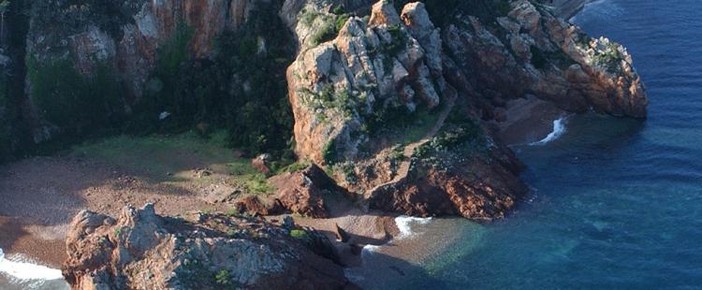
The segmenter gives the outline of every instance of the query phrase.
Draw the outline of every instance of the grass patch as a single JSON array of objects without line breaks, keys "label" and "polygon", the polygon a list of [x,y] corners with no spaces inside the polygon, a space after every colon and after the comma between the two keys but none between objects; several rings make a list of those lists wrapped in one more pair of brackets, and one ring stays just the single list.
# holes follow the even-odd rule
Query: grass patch
[{"label": "grass patch", "polygon": [[[276,190],[267,181],[267,177],[253,168],[249,159],[245,158],[236,158],[230,149],[226,148],[226,133],[218,131],[211,134],[209,138],[204,138],[195,132],[191,131],[183,134],[169,136],[157,135],[142,137],[120,136],[105,139],[95,142],[74,146],[71,155],[85,157],[117,165],[131,172],[142,175],[153,181],[161,182],[186,181],[195,181],[196,177],[191,174],[177,174],[200,168],[207,168],[228,178],[226,182],[237,186],[248,193],[259,194],[270,193]],[[212,180],[204,178],[197,182],[211,182]]]},{"label": "grass patch", "polygon": [[278,174],[283,173],[293,173],[304,170],[313,164],[310,161],[306,160],[301,160],[288,165],[277,171]]},{"label": "grass patch", "polygon": [[404,127],[400,130],[404,133],[402,135],[403,139],[398,143],[403,144],[408,144],[416,142],[424,138],[427,133],[431,130],[436,123],[438,119],[439,115],[438,113],[433,113],[427,110],[422,110],[415,113],[416,120],[412,125]]},{"label": "grass patch", "polygon": [[73,147],[73,154],[97,159],[118,165],[142,173],[158,175],[164,175],[169,172],[193,169],[192,167],[203,167],[210,164],[223,162],[234,158],[231,150],[224,147],[225,143],[222,139],[227,135],[217,132],[208,139],[203,138],[192,131],[178,135],[157,135],[138,137],[123,135],[85,143]]},{"label": "grass patch", "polygon": [[304,230],[294,229],[290,231],[290,236],[297,239],[304,239],[308,237],[308,233]]}]

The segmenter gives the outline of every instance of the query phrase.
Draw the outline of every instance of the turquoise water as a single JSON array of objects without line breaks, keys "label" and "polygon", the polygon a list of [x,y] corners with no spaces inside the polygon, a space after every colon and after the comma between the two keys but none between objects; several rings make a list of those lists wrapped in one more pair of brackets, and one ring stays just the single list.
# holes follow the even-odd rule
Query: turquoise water
[{"label": "turquoise water", "polygon": [[573,20],[593,36],[604,35],[624,44],[634,56],[635,65],[647,86],[650,99],[649,119],[643,122],[596,116],[571,117],[567,125],[568,131],[561,139],[542,147],[513,147],[529,168],[524,177],[536,192],[503,222],[480,225],[466,223],[461,241],[448,251],[423,266],[433,281],[422,288],[459,289],[471,288],[480,289],[603,289],[702,288],[702,16],[702,0],[659,1],[603,0],[589,6]]}]

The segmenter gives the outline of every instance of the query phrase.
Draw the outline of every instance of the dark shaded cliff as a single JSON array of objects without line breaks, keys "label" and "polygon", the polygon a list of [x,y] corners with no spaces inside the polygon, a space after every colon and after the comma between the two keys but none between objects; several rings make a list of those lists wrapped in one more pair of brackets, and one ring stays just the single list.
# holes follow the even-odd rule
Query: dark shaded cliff
[{"label": "dark shaded cliff", "polygon": [[231,145],[257,152],[263,151],[282,154],[290,140],[292,118],[286,97],[284,72],[294,53],[294,45],[290,34],[277,14],[283,1],[165,1],[155,2],[134,0],[113,2],[95,1],[38,1],[32,2],[12,1],[13,5],[24,5],[22,14],[10,14],[12,43],[6,45],[11,62],[7,67],[12,105],[2,111],[3,119],[12,124],[12,140],[22,140],[22,146],[30,152],[40,144],[74,142],[86,137],[120,133],[145,134],[175,132],[195,128],[205,134],[215,129],[229,130]]}]

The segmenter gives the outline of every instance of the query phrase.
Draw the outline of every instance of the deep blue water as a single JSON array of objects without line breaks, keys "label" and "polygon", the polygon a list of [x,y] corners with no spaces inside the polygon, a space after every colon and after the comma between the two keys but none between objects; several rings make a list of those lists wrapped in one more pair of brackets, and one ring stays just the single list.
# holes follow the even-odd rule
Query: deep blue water
[{"label": "deep blue water", "polygon": [[702,0],[655,1],[651,0],[605,0],[590,5],[572,21],[593,36],[603,35],[625,45],[634,58],[634,64],[646,84],[650,101],[648,121],[642,122],[598,116],[579,116],[569,120],[567,133],[560,139],[543,147],[516,147],[519,156],[529,167],[524,177],[535,189],[535,195],[504,221],[481,225],[465,222],[460,243],[424,266],[433,281],[421,286],[425,288],[460,289],[472,288],[479,289],[603,289],[702,288],[702,16]]}]

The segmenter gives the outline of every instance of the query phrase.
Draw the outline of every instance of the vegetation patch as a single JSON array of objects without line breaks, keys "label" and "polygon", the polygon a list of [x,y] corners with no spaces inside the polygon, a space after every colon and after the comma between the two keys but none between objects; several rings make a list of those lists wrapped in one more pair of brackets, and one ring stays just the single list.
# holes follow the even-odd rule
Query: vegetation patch
[{"label": "vegetation patch", "polygon": [[[158,51],[158,66],[146,89],[147,96],[135,108],[135,115],[126,131],[135,134],[167,133],[180,132],[204,124],[215,129],[223,129],[228,133],[227,146],[239,148],[254,155],[258,153],[270,153],[277,158],[292,159],[291,143],[293,122],[291,106],[288,101],[285,71],[295,54],[292,37],[276,12],[280,3],[274,1],[259,5],[252,11],[248,22],[236,32],[226,31],[216,39],[214,59],[194,59],[188,48],[193,31],[185,25],[180,26],[169,41]],[[159,121],[157,117],[164,111],[171,114],[167,119]]]},{"label": "vegetation patch", "polygon": [[27,72],[31,85],[31,94],[38,107],[42,110],[42,115],[53,123],[61,127],[67,134],[81,136],[99,129],[104,131],[108,128],[116,129],[124,118],[122,96],[124,92],[117,76],[113,72],[113,68],[106,63],[97,64],[96,70],[92,76],[84,76],[74,68],[72,62],[66,59],[58,59],[40,64],[36,59],[30,56],[27,61]]},{"label": "vegetation patch", "polygon": [[297,239],[307,239],[309,235],[305,230],[295,229],[294,229],[290,231],[290,236]]},{"label": "vegetation patch", "polygon": [[439,166],[447,170],[456,160],[463,159],[473,155],[487,153],[488,149],[488,140],[480,126],[474,121],[464,114],[461,114],[459,109],[454,108],[444,124],[440,132],[428,142],[416,148],[412,157],[427,161],[434,166]]},{"label": "vegetation patch", "polygon": [[215,283],[218,285],[225,288],[233,286],[231,276],[228,270],[224,269],[223,269],[218,272],[214,275]]},{"label": "vegetation patch", "polygon": [[621,61],[625,58],[621,52],[617,43],[609,41],[605,43],[605,46],[603,51],[594,55],[593,59],[594,63],[607,69],[607,71],[614,73],[618,73],[621,69]]},{"label": "vegetation patch", "polygon": [[[424,2],[433,22],[441,28],[462,20],[457,18],[457,16],[473,16],[477,17],[484,23],[494,23],[495,19],[506,15],[511,9],[509,0],[475,0],[471,1],[459,0],[429,0]],[[405,4],[414,1],[406,0],[396,0],[394,3],[399,12]]]},{"label": "vegetation patch", "polygon": [[333,165],[337,162],[338,158],[337,150],[336,145],[336,143],[333,139],[327,143],[324,147],[322,152],[324,161],[329,165]]},{"label": "vegetation patch", "polygon": [[312,9],[305,9],[301,12],[300,19],[300,23],[313,29],[313,33],[309,37],[309,43],[313,47],[325,42],[332,40],[336,37],[351,15],[347,13],[345,13],[343,7],[337,6],[332,9],[332,13],[324,13],[316,11]]}]

